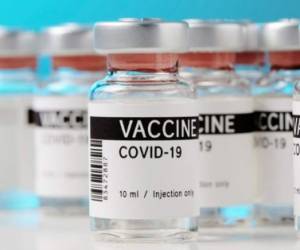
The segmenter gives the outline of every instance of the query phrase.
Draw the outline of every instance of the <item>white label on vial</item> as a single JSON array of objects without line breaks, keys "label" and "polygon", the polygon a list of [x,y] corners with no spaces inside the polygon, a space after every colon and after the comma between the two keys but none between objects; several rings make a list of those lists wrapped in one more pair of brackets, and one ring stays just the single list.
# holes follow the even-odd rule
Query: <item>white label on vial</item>
[{"label": "white label on vial", "polygon": [[286,204],[292,204],[293,198],[293,192],[292,185],[293,181],[292,158],[292,129],[293,125],[292,112],[292,97],[257,97],[255,100],[255,131],[256,129],[254,140],[255,150],[258,169],[259,193],[259,201],[263,204],[271,205],[275,203],[283,205]]},{"label": "white label on vial", "polygon": [[36,97],[33,104],[35,125],[36,169],[36,188],[39,195],[45,197],[52,197],[79,198],[88,196],[88,142],[87,119],[87,98],[82,96],[69,97],[65,96],[59,97],[46,97]]},{"label": "white label on vial", "polygon": [[190,100],[182,101],[176,103],[162,102],[132,103],[111,103],[95,102],[89,104],[90,134],[90,213],[91,217],[122,219],[153,219],[197,216],[199,211],[197,182],[198,178],[198,120],[195,102]]},{"label": "white label on vial", "polygon": [[298,100],[294,100],[293,103],[293,158],[294,178],[294,214],[298,216],[300,215],[300,101]]},{"label": "white label on vial", "polygon": [[198,101],[198,108],[200,124],[199,146],[198,148],[200,155],[200,178],[199,182],[200,192],[200,207],[213,207],[244,204],[248,204],[254,201],[256,194],[256,170],[254,165],[253,156],[253,100],[248,97],[227,97],[201,97]]}]

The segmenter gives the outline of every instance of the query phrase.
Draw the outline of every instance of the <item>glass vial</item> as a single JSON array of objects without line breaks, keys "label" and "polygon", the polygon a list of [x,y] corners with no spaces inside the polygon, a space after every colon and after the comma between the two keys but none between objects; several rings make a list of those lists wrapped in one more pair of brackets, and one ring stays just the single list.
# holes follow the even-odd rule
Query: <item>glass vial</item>
[{"label": "glass vial", "polygon": [[286,20],[277,22],[264,24],[263,30],[263,45],[265,50],[269,52],[270,73],[264,78],[256,84],[253,93],[255,97],[255,123],[256,127],[255,142],[256,155],[259,172],[259,198],[256,210],[257,223],[260,225],[281,225],[293,223],[293,181],[292,158],[292,96],[295,84],[298,80],[300,76],[299,65],[299,52],[292,48],[300,48],[298,41],[299,32],[298,29],[299,22]]},{"label": "glass vial", "polygon": [[36,52],[37,39],[36,34],[30,31],[15,30],[7,29],[1,26],[0,33],[0,132],[0,209],[29,209],[38,207],[38,201],[33,188],[34,177],[33,154],[33,138],[31,110],[31,105],[32,95],[36,88],[36,77],[35,73],[36,63]]},{"label": "glass vial", "polygon": [[247,79],[250,83],[252,87],[261,79],[262,79],[268,70],[268,69],[265,63],[265,54],[262,48],[261,39],[261,25],[256,23],[248,22],[237,22],[242,27],[244,31],[243,40],[243,51],[236,51],[236,58],[234,67],[237,74],[241,77]]},{"label": "glass vial", "polygon": [[[300,163],[300,76],[296,83],[293,100],[293,155],[293,159],[294,181],[294,220],[295,228],[297,231],[299,237],[300,225],[300,182],[299,178],[300,174],[300,167],[299,169]],[[300,69],[300,52],[297,52],[298,64]]]},{"label": "glass vial", "polygon": [[253,206],[256,194],[256,172],[253,160],[253,103],[250,93],[250,84],[236,75],[233,69],[236,51],[242,50],[242,29],[238,24],[213,21],[187,20],[189,27],[189,46],[190,52],[183,54],[180,58],[181,76],[194,86],[196,91],[200,130],[198,152],[200,159],[198,166],[200,170],[198,184],[200,188],[200,200],[199,207],[200,211],[199,228],[212,228],[242,226],[250,223],[252,218]]},{"label": "glass vial", "polygon": [[88,131],[87,109],[88,91],[93,82],[102,77],[105,67],[105,58],[94,54],[92,43],[92,27],[73,24],[67,24],[62,26],[50,27],[42,32],[42,52],[52,57],[53,72],[47,84],[40,89],[34,100],[33,105],[35,122],[36,172],[36,191],[39,196],[43,210],[46,214],[76,214],[87,213],[88,209]]},{"label": "glass vial", "polygon": [[108,71],[105,80],[96,82],[91,89],[89,107],[90,135],[90,214],[93,230],[99,238],[105,236],[122,239],[146,238],[154,240],[168,238],[184,238],[197,229],[198,202],[197,185],[197,160],[198,118],[192,89],[186,84],[178,80],[178,53],[186,49],[187,26],[183,23],[171,23],[148,19],[124,21],[108,23],[98,23],[95,27],[95,46],[97,51],[108,55]]}]

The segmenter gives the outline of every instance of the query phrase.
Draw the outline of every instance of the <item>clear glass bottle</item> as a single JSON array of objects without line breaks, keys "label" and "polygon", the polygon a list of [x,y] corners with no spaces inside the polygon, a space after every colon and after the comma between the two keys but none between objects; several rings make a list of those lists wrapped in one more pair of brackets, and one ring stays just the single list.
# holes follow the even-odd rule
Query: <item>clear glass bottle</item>
[{"label": "clear glass bottle", "polygon": [[[200,124],[200,129],[198,153],[201,157],[199,165],[200,171],[199,176],[200,198],[199,209],[200,207],[199,228],[212,228],[229,227],[249,225],[252,220],[253,209],[256,193],[256,172],[253,160],[253,133],[252,121],[253,105],[249,82],[236,75],[233,68],[236,52],[242,49],[242,29],[238,24],[213,21],[187,20],[189,27],[189,36],[190,52],[183,54],[180,58],[181,74],[182,78],[187,80],[196,89],[197,102]],[[227,33],[231,34],[230,39]]]},{"label": "clear glass bottle", "polygon": [[88,140],[87,121],[87,111],[88,91],[93,82],[104,76],[105,65],[105,58],[94,54],[92,43],[92,27],[82,26],[74,24],[67,24],[48,28],[42,34],[42,52],[52,56],[52,62],[53,72],[48,82],[38,91],[33,103],[35,123],[36,169],[36,190],[39,196],[43,211],[48,214],[62,214],[67,215],[87,213],[88,207],[88,157],[87,146]]},{"label": "clear glass bottle", "polygon": [[271,69],[269,74],[255,85],[253,93],[255,97],[255,123],[256,127],[255,142],[256,155],[259,172],[259,197],[258,204],[256,208],[256,217],[258,225],[289,225],[293,223],[293,181],[292,158],[292,129],[293,125],[292,116],[292,96],[294,87],[300,76],[299,65],[299,53],[296,48],[299,48],[298,39],[299,33],[298,29],[299,21],[293,20],[285,20],[266,24],[263,26],[263,44],[266,50],[269,51],[269,62]]},{"label": "clear glass bottle", "polygon": [[236,59],[234,67],[237,74],[241,77],[246,79],[250,81],[251,85],[253,88],[257,81],[263,78],[268,71],[268,66],[265,62],[265,54],[262,47],[261,40],[261,25],[256,23],[248,22],[238,22],[239,26],[240,24],[244,30],[244,34],[243,39],[244,46],[243,50],[236,53]]},{"label": "clear glass bottle", "polygon": [[33,154],[33,139],[31,119],[31,100],[36,88],[36,76],[35,72],[36,62],[36,34],[30,31],[26,31],[7,29],[1,26],[0,31],[0,117],[0,152],[0,209],[30,209],[38,207],[38,199],[34,193],[33,182],[34,177]]},{"label": "clear glass bottle", "polygon": [[[300,183],[299,179],[300,173],[299,168],[300,146],[300,104],[299,106],[300,100],[300,70],[296,70],[298,71],[298,80],[292,79],[295,84],[295,88],[293,98],[293,155],[293,171],[294,177],[293,175],[294,185],[294,201],[293,214],[290,210],[292,209],[289,206],[287,211],[289,216],[294,214],[294,224],[299,236],[300,226],[300,189]],[[299,69],[300,61],[300,54],[298,50],[294,57],[295,62],[295,58]]]},{"label": "clear glass bottle", "polygon": [[[190,237],[190,233],[197,230],[198,201],[197,186],[197,140],[198,136],[197,127],[197,115],[193,92],[190,86],[178,80],[178,53],[186,48],[186,24],[163,22],[156,19],[131,20],[127,21],[108,23],[98,23],[95,27],[95,46],[98,52],[108,54],[108,68],[107,77],[93,86],[90,93],[89,115],[90,119],[90,174],[90,214],[92,225],[92,229],[99,238],[104,236],[122,239],[147,238],[147,239],[182,238]],[[178,128],[172,128],[168,140],[165,133],[170,133],[169,127],[166,131],[162,131],[161,124],[182,124],[184,117],[194,124],[193,134],[183,138]],[[148,126],[147,133],[143,134],[139,129],[132,134],[130,130],[130,125],[136,122]],[[163,156],[159,153],[149,153],[153,150],[164,151]],[[150,125],[156,123],[156,131]],[[140,151],[136,156],[136,147]],[[174,146],[177,150],[174,156]]]}]

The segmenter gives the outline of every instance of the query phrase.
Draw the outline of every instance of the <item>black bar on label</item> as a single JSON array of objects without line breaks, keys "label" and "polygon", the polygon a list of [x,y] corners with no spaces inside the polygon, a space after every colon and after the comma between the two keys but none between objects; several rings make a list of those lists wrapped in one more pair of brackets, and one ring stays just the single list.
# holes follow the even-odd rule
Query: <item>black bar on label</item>
[{"label": "black bar on label", "polygon": [[91,138],[106,140],[140,140],[138,141],[147,140],[180,140],[197,139],[198,137],[199,124],[198,117],[127,117],[98,117],[90,116],[90,134]]},{"label": "black bar on label", "polygon": [[256,111],[254,114],[254,118],[255,130],[258,132],[288,132],[293,130],[293,119],[292,112],[290,111]]}]

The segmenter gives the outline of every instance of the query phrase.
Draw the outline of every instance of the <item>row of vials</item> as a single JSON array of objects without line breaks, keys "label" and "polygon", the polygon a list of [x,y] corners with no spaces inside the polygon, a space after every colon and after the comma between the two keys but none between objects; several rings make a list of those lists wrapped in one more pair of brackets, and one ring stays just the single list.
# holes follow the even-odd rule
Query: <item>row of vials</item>
[{"label": "row of vials", "polygon": [[[99,22],[93,28],[76,24],[69,24],[47,28],[38,35],[39,51],[36,50],[37,36],[30,32],[0,29],[0,209],[26,209],[39,208],[47,214],[80,214],[89,211],[94,232],[120,238],[147,238],[184,237],[200,228],[224,228],[272,225],[293,225],[294,221],[298,230],[300,211],[300,100],[297,83],[300,78],[300,33],[298,20],[282,20],[261,25],[248,22],[188,20],[184,22],[165,22],[158,19],[139,19],[129,18],[114,22]],[[37,80],[35,70],[38,54],[49,55],[52,61],[52,73],[46,82]],[[292,98],[294,92],[294,117],[292,115]],[[294,181],[293,176],[293,155],[294,159]]]}]

